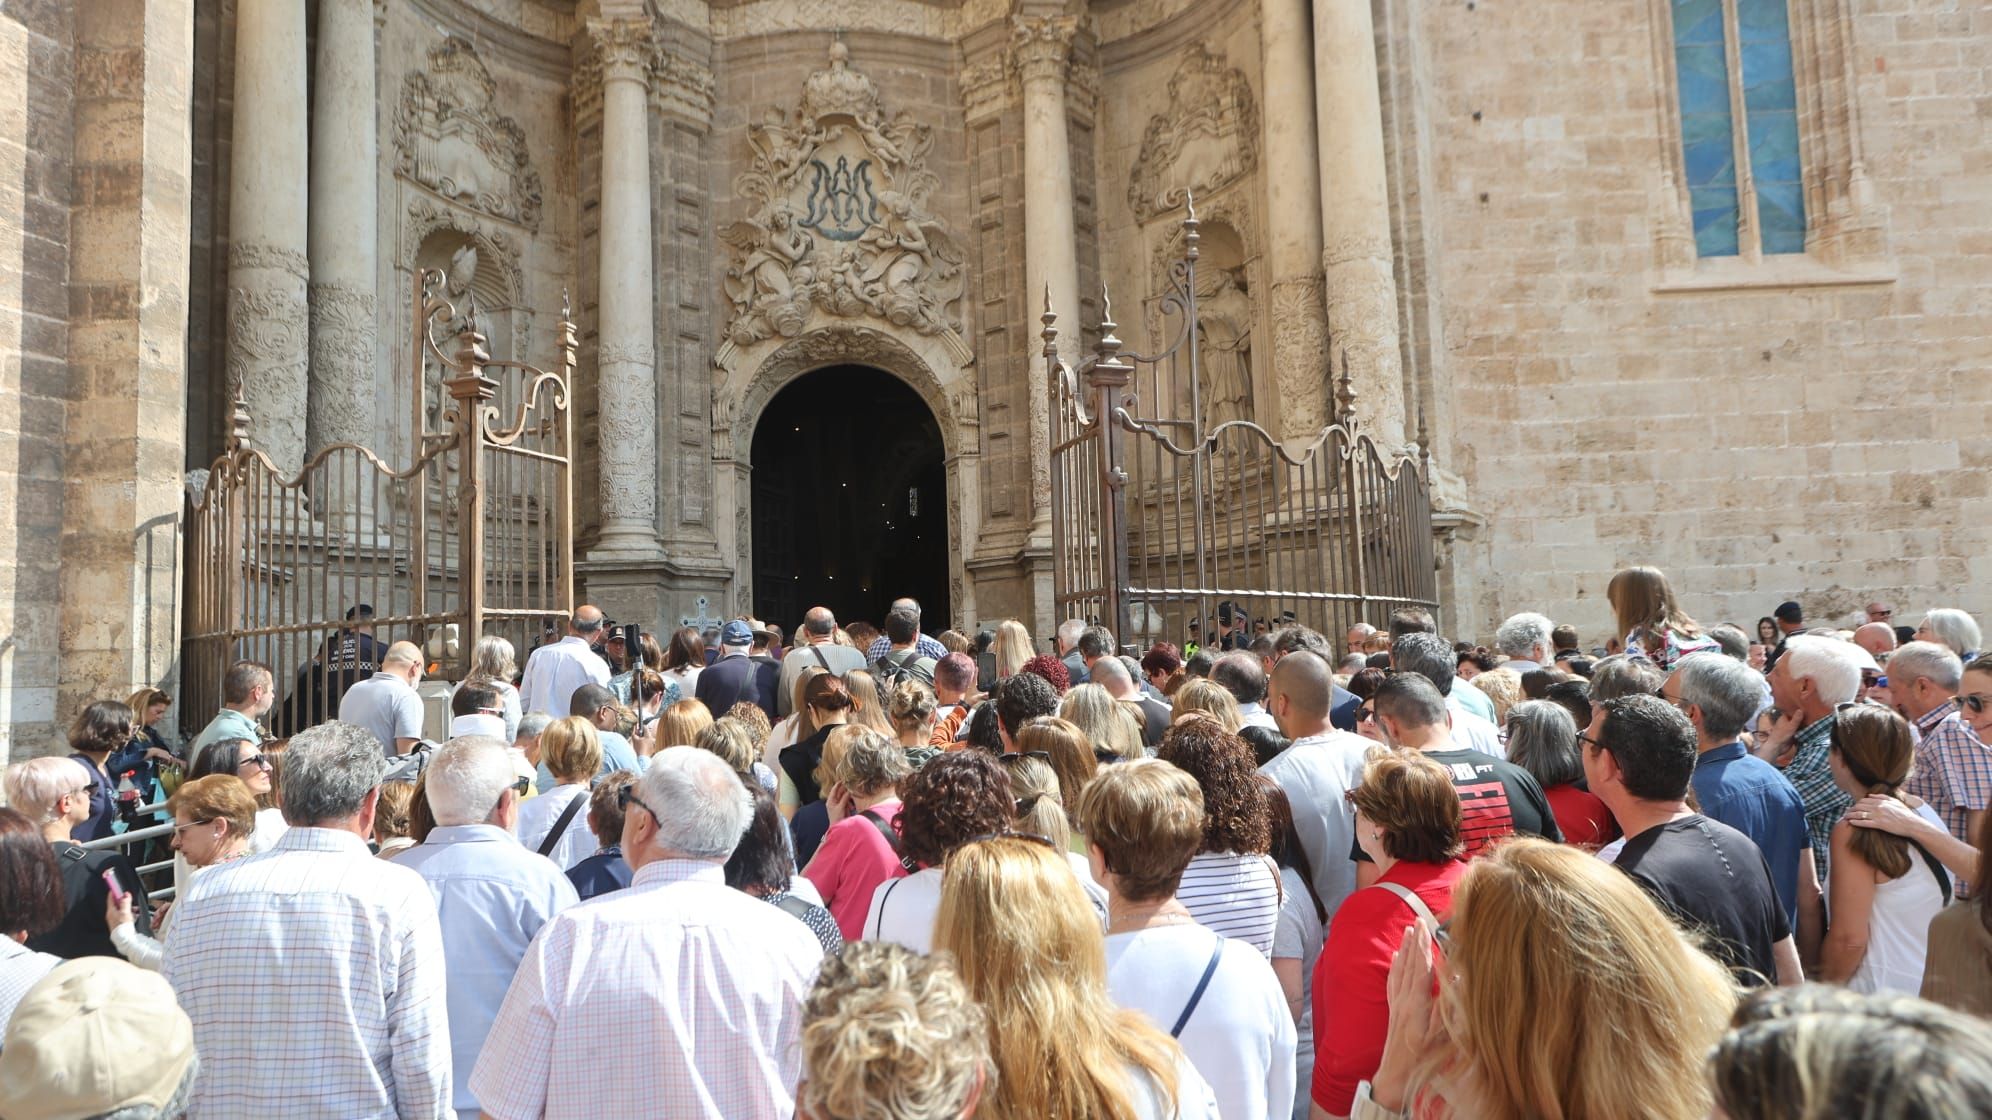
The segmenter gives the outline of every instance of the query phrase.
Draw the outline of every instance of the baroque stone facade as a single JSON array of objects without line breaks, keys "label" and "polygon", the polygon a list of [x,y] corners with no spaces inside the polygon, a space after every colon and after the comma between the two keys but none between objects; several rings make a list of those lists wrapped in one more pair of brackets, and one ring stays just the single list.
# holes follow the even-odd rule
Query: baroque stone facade
[{"label": "baroque stone facade", "polygon": [[[871,365],[904,381],[933,413],[945,467],[950,621],[1049,624],[1050,431],[1040,315],[1051,301],[1066,361],[1083,358],[1108,286],[1129,349],[1159,350],[1182,204],[1197,200],[1207,399],[1290,440],[1316,431],[1335,411],[1331,374],[1347,369],[1366,431],[1430,451],[1447,631],[1484,637],[1507,612],[1535,606],[1604,640],[1604,580],[1627,562],[1669,569],[1697,618],[1748,622],[1793,595],[1824,616],[1880,594],[1910,613],[1940,604],[1992,611],[1985,250],[1992,245],[1992,124],[1984,117],[1992,16],[1938,0],[1791,5],[1806,251],[1700,258],[1684,159],[1671,8],[1664,0],[1550,0],[1531,6],[1404,0],[743,0],[320,0],[316,5],[95,0],[0,11],[0,66],[22,93],[0,115],[0,243],[20,266],[0,297],[0,710],[0,754],[47,750],[82,699],[176,679],[182,474],[217,454],[238,389],[253,416],[252,440],[290,469],[327,443],[353,438],[404,464],[443,408],[442,389],[408,357],[415,271],[439,267],[499,359],[546,361],[564,302],[582,328],[574,480],[583,590],[622,617],[668,622],[707,604],[753,609],[754,442],[762,414],[786,388],[836,366]],[[801,484],[834,487],[875,467],[858,432],[849,457]]]}]

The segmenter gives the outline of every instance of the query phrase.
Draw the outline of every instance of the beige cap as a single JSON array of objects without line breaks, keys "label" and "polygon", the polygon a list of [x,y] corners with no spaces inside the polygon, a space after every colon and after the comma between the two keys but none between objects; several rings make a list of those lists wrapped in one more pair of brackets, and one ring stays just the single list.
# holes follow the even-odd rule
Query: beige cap
[{"label": "beige cap", "polygon": [[196,1060],[192,1026],[169,985],[160,975],[110,957],[88,957],[60,964],[29,990],[17,1006],[0,1045],[0,1115],[10,1120],[79,1120],[137,1104],[160,1108],[169,1103]]}]

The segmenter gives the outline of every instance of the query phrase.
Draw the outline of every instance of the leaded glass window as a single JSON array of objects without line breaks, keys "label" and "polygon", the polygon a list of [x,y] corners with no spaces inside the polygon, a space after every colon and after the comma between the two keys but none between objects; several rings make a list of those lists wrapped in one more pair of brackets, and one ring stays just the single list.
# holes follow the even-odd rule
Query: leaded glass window
[{"label": "leaded glass window", "polygon": [[1684,171],[1697,253],[1701,257],[1801,253],[1805,250],[1805,220],[1790,29],[1786,0],[1670,0]]}]

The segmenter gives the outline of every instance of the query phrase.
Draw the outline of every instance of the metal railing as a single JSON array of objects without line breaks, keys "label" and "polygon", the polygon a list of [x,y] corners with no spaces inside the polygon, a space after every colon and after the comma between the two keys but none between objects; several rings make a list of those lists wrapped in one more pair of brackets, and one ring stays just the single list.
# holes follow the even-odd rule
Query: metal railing
[{"label": "metal railing", "polygon": [[[558,367],[553,370],[489,358],[471,306],[462,314],[441,294],[442,272],[421,269],[414,281],[410,362],[418,392],[409,411],[411,463],[397,470],[370,448],[339,442],[316,451],[290,478],[248,440],[252,421],[238,395],[226,451],[213,465],[186,518],[187,600],[181,711],[190,737],[222,701],[222,677],[231,663],[245,658],[271,665],[286,701],[270,718],[282,735],[337,714],[331,701],[397,638],[427,645],[442,674],[460,679],[482,634],[503,633],[521,656],[572,607],[571,387],[577,362],[577,331],[565,309],[558,327]],[[363,603],[373,612],[370,619],[348,617]],[[448,330],[451,347],[438,342],[438,327]]]},{"label": "metal railing", "polygon": [[1047,300],[1042,333],[1052,409],[1051,459],[1054,593],[1059,617],[1089,619],[1111,627],[1123,642],[1179,641],[1194,633],[1205,633],[1224,602],[1256,619],[1290,618],[1337,637],[1354,621],[1381,623],[1390,610],[1409,605],[1437,610],[1436,568],[1425,466],[1418,455],[1385,453],[1358,425],[1346,363],[1337,384],[1337,419],[1300,447],[1279,441],[1250,418],[1209,415],[1197,301],[1198,221],[1191,206],[1183,222],[1184,257],[1172,265],[1160,303],[1163,321],[1174,320],[1174,339],[1152,356],[1126,350],[1107,298],[1096,351],[1071,369],[1057,355],[1058,324]]}]

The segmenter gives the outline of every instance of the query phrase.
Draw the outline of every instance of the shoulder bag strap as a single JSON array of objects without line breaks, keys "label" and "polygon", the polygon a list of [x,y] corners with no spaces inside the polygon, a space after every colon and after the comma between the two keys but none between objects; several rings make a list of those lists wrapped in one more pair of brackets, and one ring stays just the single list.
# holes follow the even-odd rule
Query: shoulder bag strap
[{"label": "shoulder bag strap", "polygon": [[1224,938],[1217,934],[1212,953],[1198,982],[1170,1032],[1172,1038],[1178,1038],[1203,997],[1218,966],[1224,947]]},{"label": "shoulder bag strap", "polygon": [[1940,884],[1944,906],[1948,906],[1953,901],[1953,894],[1951,877],[1940,861],[1924,846],[1913,840],[1908,840],[1909,845],[1915,850]]},{"label": "shoulder bag strap", "polygon": [[807,901],[792,895],[786,894],[775,903],[778,908],[798,919],[806,923],[810,914],[812,907]]},{"label": "shoulder bag strap", "polygon": [[1389,890],[1405,901],[1419,917],[1429,920],[1436,926],[1438,921],[1422,898],[1414,891],[1398,883],[1392,882],[1380,882],[1375,885]]},{"label": "shoulder bag strap", "polygon": [[825,671],[836,675],[827,662],[827,660],[821,650],[820,646],[813,644],[807,648]]},{"label": "shoulder bag strap", "polygon": [[573,799],[557,819],[549,832],[537,850],[539,855],[548,856],[557,847],[569,825],[589,797],[584,794]]},{"label": "shoulder bag strap", "polygon": [[909,874],[919,870],[918,864],[905,855],[902,851],[899,836],[891,824],[869,809],[860,811],[860,815],[870,821],[884,838],[894,856],[898,858],[901,867]]}]

